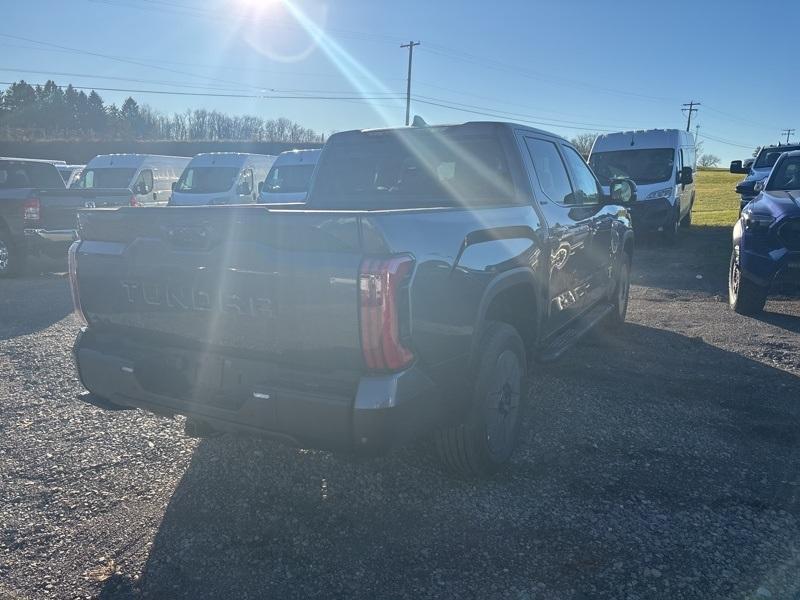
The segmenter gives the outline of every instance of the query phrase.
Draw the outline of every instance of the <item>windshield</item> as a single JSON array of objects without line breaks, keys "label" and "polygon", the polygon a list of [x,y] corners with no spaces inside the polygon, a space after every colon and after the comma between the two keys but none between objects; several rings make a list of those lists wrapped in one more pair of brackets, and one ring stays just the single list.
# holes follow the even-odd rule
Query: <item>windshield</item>
[{"label": "windshield", "polygon": [[786,146],[763,148],[760,152],[753,166],[755,168],[772,168],[775,164],[782,153],[796,150],[800,150],[800,146],[790,146]]},{"label": "windshield", "polygon": [[240,171],[239,167],[189,167],[182,174],[176,186],[175,191],[183,193],[219,193],[227,191],[231,189]]},{"label": "windshield", "polygon": [[430,131],[423,130],[360,135],[332,142],[321,158],[312,193],[311,206],[338,208],[400,208],[464,205],[484,203],[499,204],[508,203],[513,197],[514,189],[503,149],[498,138],[492,135],[461,135],[440,130]]},{"label": "windshield", "polygon": [[31,187],[40,188],[63,188],[64,184],[54,166],[46,163],[5,162],[0,162],[0,189],[27,188]]},{"label": "windshield", "polygon": [[264,191],[270,193],[300,193],[307,192],[315,166],[314,164],[304,164],[302,165],[293,165],[273,166],[268,175],[265,182]]},{"label": "windshield", "polygon": [[84,171],[79,187],[84,188],[128,188],[131,184],[134,176],[136,172],[136,168],[97,168]]},{"label": "windshield", "polygon": [[767,190],[800,190],[800,156],[792,156],[784,159],[774,169],[767,186]]},{"label": "windshield", "polygon": [[590,165],[603,185],[610,185],[610,181],[615,178],[630,178],[636,183],[641,185],[665,182],[672,178],[674,171],[675,150],[669,148],[661,149],[642,149],[592,153],[590,160]]}]

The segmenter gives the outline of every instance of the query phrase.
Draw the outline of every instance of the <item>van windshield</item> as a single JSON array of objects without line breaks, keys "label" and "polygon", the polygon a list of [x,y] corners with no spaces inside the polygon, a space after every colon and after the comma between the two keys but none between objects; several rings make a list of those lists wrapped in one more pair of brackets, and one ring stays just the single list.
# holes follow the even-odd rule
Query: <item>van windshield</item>
[{"label": "van windshield", "polygon": [[796,150],[800,150],[800,146],[788,146],[763,148],[760,152],[753,166],[755,168],[772,168],[775,164],[782,153]]},{"label": "van windshield", "polygon": [[305,164],[301,165],[289,165],[273,166],[266,179],[264,190],[269,193],[300,193],[307,192],[315,166],[314,164]]},{"label": "van windshield", "polygon": [[497,135],[479,134],[464,135],[438,130],[420,130],[395,132],[362,134],[345,139],[331,140],[321,159],[313,187],[310,205],[319,208],[352,209],[375,209],[494,204],[507,204],[513,201],[515,190],[503,147]]},{"label": "van windshield", "polygon": [[227,191],[231,189],[240,171],[239,167],[188,167],[182,174],[175,188],[177,192],[186,193],[219,193]]},{"label": "van windshield", "polygon": [[615,178],[628,178],[639,184],[651,184],[668,181],[672,178],[674,172],[675,152],[673,148],[662,148],[660,149],[642,149],[592,153],[590,157],[590,165],[603,185],[610,185],[610,181]]},{"label": "van windshield", "polygon": [[84,171],[79,188],[127,188],[132,184],[132,180],[136,172],[135,168],[97,168]]}]

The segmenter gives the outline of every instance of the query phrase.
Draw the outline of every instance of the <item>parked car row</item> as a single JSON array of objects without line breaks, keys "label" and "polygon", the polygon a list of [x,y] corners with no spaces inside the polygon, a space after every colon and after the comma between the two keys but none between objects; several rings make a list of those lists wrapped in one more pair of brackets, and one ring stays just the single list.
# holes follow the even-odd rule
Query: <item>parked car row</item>
[{"label": "parked car row", "polygon": [[96,156],[86,165],[68,165],[63,161],[11,158],[0,158],[0,276],[22,273],[28,255],[64,256],[69,245],[77,239],[77,211],[89,208],[139,207],[223,204],[303,202],[320,150],[287,151],[278,157],[243,153],[217,153],[201,154],[193,158],[138,154],[113,154]]}]

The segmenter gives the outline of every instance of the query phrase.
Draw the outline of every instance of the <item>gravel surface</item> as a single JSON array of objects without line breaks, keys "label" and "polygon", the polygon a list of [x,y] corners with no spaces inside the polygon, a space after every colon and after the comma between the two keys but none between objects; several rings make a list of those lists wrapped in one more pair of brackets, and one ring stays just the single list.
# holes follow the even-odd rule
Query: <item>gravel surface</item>
[{"label": "gravel surface", "polygon": [[0,283],[0,598],[385,598],[800,598],[800,300],[771,300],[762,319],[744,318],[729,311],[725,303],[729,230],[704,229],[682,234],[678,248],[644,247],[637,251],[629,323],[620,337],[592,336],[556,365],[536,366],[521,448],[506,471],[490,482],[465,482],[442,474],[425,444],[376,460],[354,461],[256,439],[214,438],[198,442],[182,437],[182,420],[166,420],[138,411],[107,413],[74,400],[80,390],[69,351],[77,329],[62,264],[38,264],[43,273]]}]

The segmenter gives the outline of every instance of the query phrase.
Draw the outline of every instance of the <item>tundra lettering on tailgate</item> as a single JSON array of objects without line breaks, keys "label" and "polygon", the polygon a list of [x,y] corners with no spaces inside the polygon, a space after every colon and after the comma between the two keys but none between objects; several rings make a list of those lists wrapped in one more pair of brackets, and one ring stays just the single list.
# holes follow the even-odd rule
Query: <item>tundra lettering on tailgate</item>
[{"label": "tundra lettering on tailgate", "polygon": [[125,290],[127,300],[130,304],[169,308],[178,310],[197,311],[217,311],[238,314],[244,316],[275,318],[272,301],[268,298],[230,292],[218,291],[211,291],[185,286],[177,286],[166,284],[129,281],[122,281],[121,285]]}]

